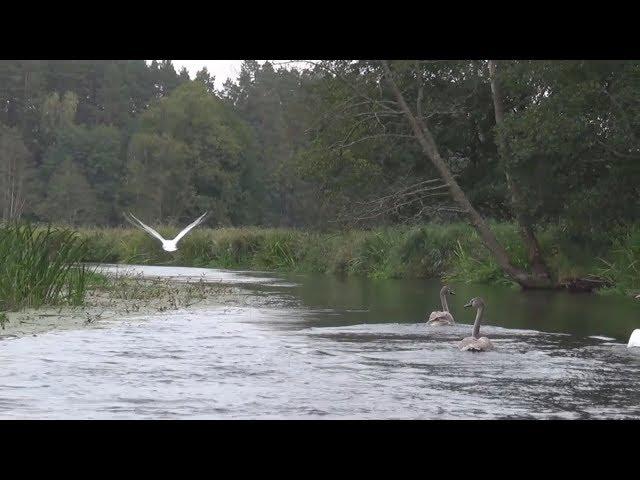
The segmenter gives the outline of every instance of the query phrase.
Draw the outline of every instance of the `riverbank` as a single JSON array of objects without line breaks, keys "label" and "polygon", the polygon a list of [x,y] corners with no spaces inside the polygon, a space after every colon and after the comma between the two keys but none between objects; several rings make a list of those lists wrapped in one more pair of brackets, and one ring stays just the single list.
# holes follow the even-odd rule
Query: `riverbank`
[{"label": "riverbank", "polygon": [[[353,230],[330,233],[322,233],[291,229],[231,228],[214,229],[198,228],[185,237],[176,253],[168,253],[161,250],[157,241],[139,230],[128,228],[79,229],[80,236],[87,240],[88,252],[85,261],[96,262],[183,266],[365,276],[369,278],[438,278],[448,281],[513,285],[486,250],[474,229],[463,223],[449,224],[432,224],[415,227],[398,227],[367,231]],[[640,289],[640,272],[635,267],[640,258],[640,227],[631,227],[622,231],[581,237],[569,234],[560,227],[549,227],[539,233],[539,241],[551,271],[559,283],[567,284],[576,279],[600,279],[610,286],[600,293],[628,295]],[[517,266],[527,268],[527,257],[515,226],[507,223],[492,223],[492,229]],[[161,226],[160,234],[174,236],[179,229]]]},{"label": "riverbank", "polygon": [[15,312],[5,312],[5,318],[0,334],[0,339],[39,335],[47,332],[83,328],[100,328],[108,321],[121,321],[137,319],[156,313],[201,306],[238,304],[243,296],[237,288],[233,286],[200,282],[176,282],[165,279],[150,279],[139,277],[110,277],[105,281],[90,287],[85,298],[85,304],[81,306],[50,306],[26,309]]}]

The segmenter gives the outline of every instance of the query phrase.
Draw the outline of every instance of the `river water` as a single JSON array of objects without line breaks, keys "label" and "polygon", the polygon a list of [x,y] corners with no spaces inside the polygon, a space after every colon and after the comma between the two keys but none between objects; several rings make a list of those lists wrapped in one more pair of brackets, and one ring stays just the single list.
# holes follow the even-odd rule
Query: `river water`
[{"label": "river water", "polygon": [[[438,281],[345,279],[318,275],[288,275],[170,267],[135,267],[132,271],[179,280],[197,279],[234,285],[247,294],[245,299],[231,306],[205,306],[104,323],[98,328],[52,332],[38,336],[0,341],[0,418],[109,419],[552,419],[640,418],[640,352],[625,347],[632,328],[640,328],[640,302],[598,296],[543,292],[524,293],[501,287],[452,285],[457,294],[449,302],[458,326],[427,329],[422,321],[431,310],[439,308]],[[482,295],[487,305],[482,334],[491,338],[496,350],[482,353],[459,352],[456,341],[470,334],[474,313],[462,307],[472,296]]]}]

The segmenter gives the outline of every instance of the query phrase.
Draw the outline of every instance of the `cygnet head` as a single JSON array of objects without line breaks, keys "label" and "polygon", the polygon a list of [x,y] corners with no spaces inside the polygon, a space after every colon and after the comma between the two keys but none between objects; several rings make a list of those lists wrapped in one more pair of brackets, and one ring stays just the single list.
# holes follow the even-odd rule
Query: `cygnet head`
[{"label": "cygnet head", "polygon": [[469,302],[463,306],[466,308],[472,307],[476,309],[486,306],[482,298],[480,297],[476,297],[472,299]]},{"label": "cygnet head", "polygon": [[455,294],[455,293],[449,286],[445,285],[446,286],[443,286],[440,292],[442,294],[456,295]]}]

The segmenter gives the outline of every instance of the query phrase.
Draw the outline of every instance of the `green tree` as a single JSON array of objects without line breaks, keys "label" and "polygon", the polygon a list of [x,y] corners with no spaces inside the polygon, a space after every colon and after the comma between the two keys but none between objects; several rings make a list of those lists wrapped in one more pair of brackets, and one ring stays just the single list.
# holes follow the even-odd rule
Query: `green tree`
[{"label": "green tree", "polygon": [[[149,190],[152,184],[154,189],[172,191],[177,195],[188,187],[189,203],[180,202],[176,197],[168,201],[180,207],[179,211],[172,210],[180,221],[187,220],[203,210],[210,210],[214,219],[220,223],[241,223],[250,217],[252,202],[243,182],[252,168],[252,143],[250,131],[223,102],[208,92],[201,82],[190,82],[179,87],[171,95],[162,99],[141,117],[139,128],[132,139],[129,151],[127,180],[130,185],[134,177],[143,190]],[[158,199],[157,194],[147,198],[146,202]],[[158,178],[160,167],[162,166],[162,178]],[[161,208],[157,215],[165,215]],[[131,207],[137,207],[135,199]],[[139,190],[137,198],[142,198]],[[174,189],[172,182],[177,182]]]},{"label": "green tree", "polygon": [[79,102],[76,94],[72,92],[66,92],[61,100],[59,93],[55,92],[45,98],[41,108],[41,124],[43,135],[53,137],[59,129],[67,128],[74,124],[77,108]]},{"label": "green tree", "polygon": [[321,213],[317,200],[318,196],[313,186],[303,178],[306,163],[304,156],[310,140],[307,131],[313,121],[319,98],[311,88],[315,79],[304,72],[275,67],[268,61],[261,65],[253,59],[243,62],[237,83],[226,82],[223,91],[224,98],[252,128],[256,138],[258,149],[257,163],[261,172],[259,181],[251,188],[260,199],[264,214],[263,222],[270,225],[310,225]]},{"label": "green tree", "polygon": [[72,159],[75,167],[79,170],[84,180],[88,182],[93,194],[92,198],[96,203],[92,206],[92,210],[96,216],[93,221],[100,223],[110,223],[116,221],[119,217],[117,207],[122,181],[124,166],[122,159],[122,133],[115,127],[100,125],[92,128],[83,126],[73,125],[57,130],[54,143],[46,151],[41,172],[46,179],[68,158]]},{"label": "green tree", "polygon": [[25,209],[26,203],[29,196],[28,186],[34,172],[31,154],[25,146],[19,133],[16,129],[7,128],[0,124],[0,205],[1,219],[6,220],[20,218]]},{"label": "green tree", "polygon": [[152,221],[173,221],[182,217],[184,212],[193,209],[193,198],[194,190],[190,183],[190,173],[188,168],[189,150],[185,144],[170,138],[153,133],[138,132],[134,135],[129,146],[125,185],[123,191],[123,207],[135,209],[137,214]]},{"label": "green tree", "polygon": [[61,223],[69,225],[84,225],[97,224],[95,207],[96,203],[95,197],[90,185],[78,167],[68,156],[64,161],[57,166],[47,184],[47,193],[44,201],[39,208],[40,216],[53,223]]},{"label": "green tree", "polygon": [[505,87],[506,101],[510,107],[500,131],[510,146],[510,164],[524,195],[524,202],[537,223],[556,222],[583,239],[614,228],[638,217],[640,210],[639,194],[640,170],[640,109],[640,61],[519,61],[502,63],[501,80]]},{"label": "green tree", "polygon": [[215,77],[210,75],[207,68],[203,67],[202,69],[197,72],[195,77],[195,81],[201,82],[205,87],[208,93],[215,94]]}]

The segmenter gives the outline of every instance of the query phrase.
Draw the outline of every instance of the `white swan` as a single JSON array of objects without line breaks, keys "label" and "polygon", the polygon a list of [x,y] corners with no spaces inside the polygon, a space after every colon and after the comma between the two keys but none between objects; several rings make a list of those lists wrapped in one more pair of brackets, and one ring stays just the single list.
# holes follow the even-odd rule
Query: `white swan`
[{"label": "white swan", "polygon": [[493,349],[493,345],[487,337],[479,337],[480,324],[485,306],[484,301],[479,297],[475,297],[466,304],[464,308],[473,307],[477,309],[476,317],[473,328],[472,336],[465,338],[459,342],[458,347],[461,351],[472,351],[476,352],[492,350]]},{"label": "white swan", "polygon": [[427,325],[432,326],[451,325],[455,324],[455,320],[449,310],[448,304],[446,298],[446,294],[455,295],[454,291],[447,286],[443,286],[440,292],[440,296],[443,311],[432,311],[427,322]]},{"label": "white swan", "polygon": [[[640,347],[640,329],[635,329],[630,336],[627,348],[638,347]],[[640,299],[640,294],[633,297],[636,299]]]},{"label": "white swan", "polygon": [[185,228],[174,238],[171,240],[166,240],[154,229],[146,225],[129,212],[129,214],[138,224],[134,223],[134,225],[138,226],[151,235],[161,241],[163,250],[170,252],[176,251],[178,241],[184,237],[187,233],[201,222],[207,214],[209,212],[206,212]]},{"label": "white swan", "polygon": [[629,341],[627,347],[628,348],[636,347],[640,347],[640,329],[635,329],[632,333],[629,339]]}]

